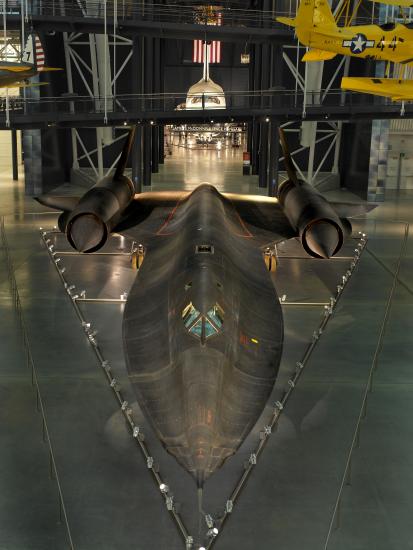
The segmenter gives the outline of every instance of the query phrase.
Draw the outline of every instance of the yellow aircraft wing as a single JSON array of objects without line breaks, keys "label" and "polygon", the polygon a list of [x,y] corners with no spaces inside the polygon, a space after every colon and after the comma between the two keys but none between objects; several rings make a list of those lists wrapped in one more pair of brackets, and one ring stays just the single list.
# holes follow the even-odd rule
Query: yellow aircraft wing
[{"label": "yellow aircraft wing", "polygon": [[370,1],[387,5],[401,7],[407,7],[405,8],[413,7],[413,0],[370,0]]},{"label": "yellow aircraft wing", "polygon": [[394,101],[407,100],[413,100],[413,80],[403,80],[391,78],[377,78],[355,77],[343,77],[341,83],[341,88],[347,90],[370,94],[389,98]]},{"label": "yellow aircraft wing", "polygon": [[9,65],[1,65],[0,63],[0,70],[4,70],[6,71],[19,73],[18,72],[26,71],[31,68],[29,67],[31,66],[23,65],[17,65],[13,66]]},{"label": "yellow aircraft wing", "polygon": [[304,55],[301,60],[301,61],[305,62],[318,61],[330,60],[334,58],[337,54],[336,53],[323,50],[319,49],[309,49]]},{"label": "yellow aircraft wing", "polygon": [[296,19],[285,17],[276,17],[276,21],[286,25],[288,26],[295,27],[297,23],[296,24]]},{"label": "yellow aircraft wing", "polygon": [[[18,73],[20,72],[27,71],[32,68],[34,68],[34,66],[26,65],[17,65],[13,66],[7,65],[1,65],[1,62],[0,64],[0,70],[4,70],[6,71]],[[63,70],[62,68],[44,67],[39,67],[37,72],[59,71]]]}]

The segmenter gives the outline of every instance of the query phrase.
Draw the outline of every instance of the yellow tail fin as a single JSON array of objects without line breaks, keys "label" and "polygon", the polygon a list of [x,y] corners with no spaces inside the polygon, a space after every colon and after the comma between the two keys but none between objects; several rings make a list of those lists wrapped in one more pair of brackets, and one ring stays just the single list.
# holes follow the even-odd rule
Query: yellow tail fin
[{"label": "yellow tail fin", "polygon": [[297,13],[296,19],[292,19],[284,17],[277,17],[277,21],[289,26],[296,27],[298,31],[303,31],[310,30],[314,27],[332,28],[336,28],[336,23],[329,4],[327,0],[301,0]]},{"label": "yellow tail fin", "polygon": [[310,0],[311,3],[313,3],[313,13],[312,22],[315,27],[333,28],[337,27],[335,19],[331,10],[331,8],[327,0]]}]

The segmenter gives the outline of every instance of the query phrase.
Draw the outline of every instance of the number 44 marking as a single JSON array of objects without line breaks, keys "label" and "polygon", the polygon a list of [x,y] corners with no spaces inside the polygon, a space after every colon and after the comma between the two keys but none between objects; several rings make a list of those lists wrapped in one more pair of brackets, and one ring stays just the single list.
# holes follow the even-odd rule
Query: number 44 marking
[{"label": "number 44 marking", "polygon": [[[395,35],[392,40],[389,42],[387,47],[393,50],[393,52],[396,48],[399,42],[403,42],[404,40],[400,38],[399,40]],[[382,50],[380,51],[383,51],[386,46],[386,43],[385,36],[382,36],[380,40],[378,42],[376,47]]]}]

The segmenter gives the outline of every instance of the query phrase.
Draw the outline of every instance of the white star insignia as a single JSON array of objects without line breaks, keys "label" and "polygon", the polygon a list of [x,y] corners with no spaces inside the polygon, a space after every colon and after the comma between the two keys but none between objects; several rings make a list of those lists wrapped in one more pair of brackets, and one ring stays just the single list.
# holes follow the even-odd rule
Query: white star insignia
[{"label": "white star insignia", "polygon": [[354,52],[359,51],[363,51],[364,48],[363,47],[366,43],[366,41],[361,38],[363,37],[359,36],[358,35],[357,40],[353,40],[353,50]]}]

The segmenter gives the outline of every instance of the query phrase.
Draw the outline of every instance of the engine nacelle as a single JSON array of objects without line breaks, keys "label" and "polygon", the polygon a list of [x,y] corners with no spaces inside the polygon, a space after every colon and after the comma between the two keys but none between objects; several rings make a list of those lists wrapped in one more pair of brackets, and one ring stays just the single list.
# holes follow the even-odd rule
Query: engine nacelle
[{"label": "engine nacelle", "polygon": [[67,217],[63,213],[59,219],[59,226],[63,226],[68,240],[72,247],[81,252],[93,252],[99,250],[106,242],[109,235],[118,222],[122,213],[134,198],[134,188],[130,179],[123,175],[116,178],[108,177],[102,179],[83,196],[77,205]]},{"label": "engine nacelle", "polygon": [[287,180],[280,187],[278,197],[281,205],[291,225],[299,234],[303,246],[307,253],[316,258],[328,258],[335,255],[341,248],[343,244],[345,230],[339,217],[328,201],[311,186],[303,181],[294,182]]}]

